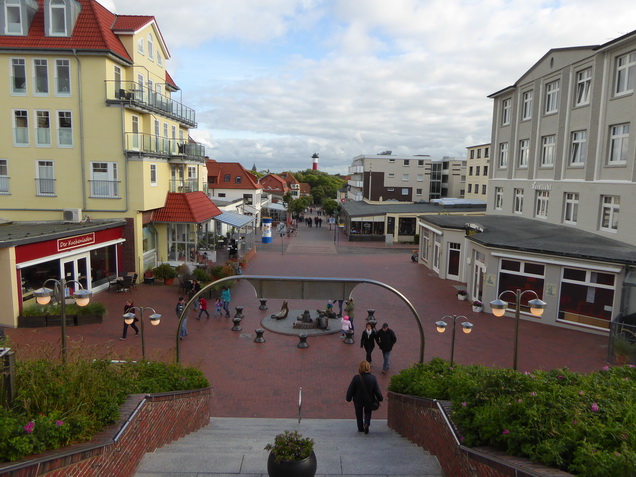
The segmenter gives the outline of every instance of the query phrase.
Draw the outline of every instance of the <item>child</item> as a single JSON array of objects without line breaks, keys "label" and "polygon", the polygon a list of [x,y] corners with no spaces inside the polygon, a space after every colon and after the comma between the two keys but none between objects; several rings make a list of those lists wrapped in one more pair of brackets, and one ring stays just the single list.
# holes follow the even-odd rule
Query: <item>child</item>
[{"label": "child", "polygon": [[341,328],[342,331],[341,338],[345,338],[346,334],[346,330],[347,331],[351,329],[351,324],[348,316],[344,316],[341,320],[342,325]]},{"label": "child", "polygon": [[223,303],[221,299],[217,297],[215,301],[215,317],[217,316],[221,316],[222,314]]}]

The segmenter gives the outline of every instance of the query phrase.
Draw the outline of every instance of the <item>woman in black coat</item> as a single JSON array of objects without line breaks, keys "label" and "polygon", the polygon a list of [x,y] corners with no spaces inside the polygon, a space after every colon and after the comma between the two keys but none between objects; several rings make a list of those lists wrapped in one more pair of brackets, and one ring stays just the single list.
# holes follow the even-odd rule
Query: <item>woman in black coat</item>
[{"label": "woman in black coat", "polygon": [[372,401],[374,396],[379,401],[383,401],[383,397],[380,390],[376,377],[370,373],[371,365],[366,361],[361,361],[358,370],[358,375],[354,376],[348,388],[345,401],[349,402],[353,399],[358,429],[358,431],[368,434],[372,411]]},{"label": "woman in black coat", "polygon": [[367,323],[366,328],[362,333],[360,344],[360,347],[365,349],[366,353],[366,361],[370,363],[372,362],[371,354],[376,345],[377,339],[376,332],[371,323]]}]

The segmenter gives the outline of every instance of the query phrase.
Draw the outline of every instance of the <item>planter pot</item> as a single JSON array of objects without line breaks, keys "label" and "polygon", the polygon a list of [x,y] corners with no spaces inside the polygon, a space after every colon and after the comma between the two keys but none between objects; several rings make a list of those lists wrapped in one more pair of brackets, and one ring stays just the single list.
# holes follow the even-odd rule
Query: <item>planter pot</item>
[{"label": "planter pot", "polygon": [[276,462],[274,455],[270,452],[267,464],[268,475],[271,477],[314,477],[317,467],[317,460],[313,450],[310,456],[300,461],[284,461]]},{"label": "planter pot", "polygon": [[459,301],[463,301],[467,300],[467,295],[463,295],[457,294],[457,298]]},{"label": "planter pot", "polygon": [[100,316],[88,314],[81,314],[76,316],[76,325],[80,326],[83,325],[94,324],[98,324],[103,322],[103,318]]},{"label": "planter pot", "polygon": [[174,284],[174,278],[165,278],[164,281],[164,285],[166,285],[170,286]]},{"label": "planter pot", "polygon": [[46,327],[46,315],[40,315],[28,316],[18,315],[18,328],[29,328]]},{"label": "planter pot", "polygon": [[480,306],[472,305],[472,308],[473,312],[482,312],[483,308],[483,306]]},{"label": "planter pot", "polygon": [[[60,315],[47,315],[46,320],[46,327],[55,326],[61,326],[62,321]],[[75,322],[75,315],[66,315],[66,326],[74,326]]]}]

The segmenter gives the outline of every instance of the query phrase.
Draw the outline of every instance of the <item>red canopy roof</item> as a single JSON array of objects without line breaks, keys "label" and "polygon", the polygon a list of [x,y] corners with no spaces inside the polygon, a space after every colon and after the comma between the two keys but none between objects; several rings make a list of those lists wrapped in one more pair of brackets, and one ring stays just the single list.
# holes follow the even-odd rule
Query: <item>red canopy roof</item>
[{"label": "red canopy roof", "polygon": [[192,223],[203,223],[221,214],[220,209],[202,192],[191,192],[189,193],[168,193],[165,205],[163,208],[155,210],[151,219],[155,222]]}]

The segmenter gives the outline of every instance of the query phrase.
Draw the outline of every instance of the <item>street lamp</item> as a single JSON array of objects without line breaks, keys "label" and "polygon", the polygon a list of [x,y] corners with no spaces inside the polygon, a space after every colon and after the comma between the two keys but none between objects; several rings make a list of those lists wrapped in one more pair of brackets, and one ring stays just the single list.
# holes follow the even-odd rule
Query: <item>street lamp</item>
[{"label": "street lamp", "polygon": [[527,293],[534,295],[535,298],[527,301],[533,316],[541,317],[547,305],[546,303],[539,299],[538,294],[533,290],[523,290],[517,289],[516,291],[506,290],[500,293],[497,299],[490,302],[490,306],[493,314],[498,317],[504,316],[509,303],[500,299],[504,294],[509,293],[513,295],[516,301],[515,308],[515,331],[513,357],[513,369],[517,371],[518,353],[518,345],[521,297]]},{"label": "street lamp", "polygon": [[[441,320],[436,322],[437,331],[440,333],[444,332],[448,324],[443,319],[453,319],[453,326],[451,346],[451,351],[450,366],[453,367],[454,357],[455,336],[456,328],[456,323],[457,319],[466,319],[466,317],[461,315],[445,315]],[[461,322],[462,329],[465,334],[469,334],[472,330],[473,324],[467,321]]]},{"label": "street lamp", "polygon": [[145,310],[150,310],[153,312],[149,317],[152,325],[155,326],[159,324],[161,319],[161,315],[156,313],[154,309],[150,307],[130,307],[128,313],[124,314],[123,317],[126,324],[130,325],[134,323],[135,316],[134,310],[138,310],[141,315],[140,319],[141,327],[142,358],[145,361],[145,346],[144,327],[144,323],[143,316]]},{"label": "street lamp", "polygon": [[[82,284],[75,280],[71,280],[67,281],[63,278],[57,280],[52,278],[46,280],[40,288],[34,291],[34,295],[38,304],[43,305],[49,304],[54,296],[58,299],[59,292],[60,311],[61,317],[61,329],[62,337],[61,346],[62,362],[66,363],[67,352],[66,339],[66,293],[67,285],[74,283],[78,285],[79,289],[73,293],[72,297],[78,306],[83,307],[88,304],[92,295],[91,291],[84,289]],[[50,281],[54,284],[52,289],[45,287]]]}]

